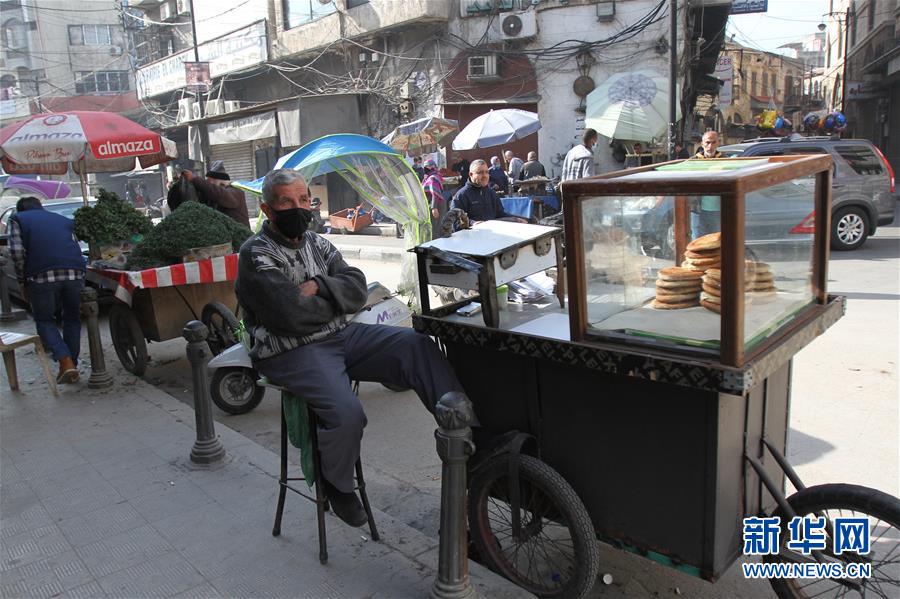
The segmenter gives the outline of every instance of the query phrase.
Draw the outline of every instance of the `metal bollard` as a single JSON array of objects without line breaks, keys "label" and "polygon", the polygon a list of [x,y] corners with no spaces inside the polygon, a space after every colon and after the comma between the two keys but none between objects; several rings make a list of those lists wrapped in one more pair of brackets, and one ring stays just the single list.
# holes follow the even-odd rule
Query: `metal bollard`
[{"label": "metal bollard", "polygon": [[115,384],[112,376],[106,369],[98,322],[99,309],[96,290],[89,287],[83,287],[81,294],[81,308],[82,314],[86,318],[91,368],[91,373],[87,384],[89,388],[96,389],[106,388]]},{"label": "metal bollard", "polygon": [[474,413],[471,402],[463,392],[449,392],[439,399],[435,412],[439,427],[435,433],[437,451],[442,461],[441,517],[438,574],[430,593],[430,598],[451,599],[466,599],[476,597],[476,592],[469,579],[466,534],[466,462],[475,449],[470,425],[474,420]]},{"label": "metal bollard", "polygon": [[208,331],[207,327],[199,321],[193,320],[188,323],[183,330],[183,336],[188,342],[186,352],[192,369],[194,402],[197,438],[191,451],[190,458],[193,462],[205,464],[216,462],[224,457],[225,451],[215,432],[207,375],[207,366],[210,356],[207,343]]},{"label": "metal bollard", "polygon": [[9,260],[7,256],[0,254],[0,322],[6,322],[24,319],[26,316],[26,311],[22,310],[12,310],[11,304],[6,276],[2,274],[3,269]]}]

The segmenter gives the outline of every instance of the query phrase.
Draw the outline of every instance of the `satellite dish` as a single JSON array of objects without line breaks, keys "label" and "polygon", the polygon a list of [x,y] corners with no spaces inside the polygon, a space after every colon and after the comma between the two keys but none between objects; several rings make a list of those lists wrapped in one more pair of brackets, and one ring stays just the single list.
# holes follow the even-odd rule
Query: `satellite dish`
[{"label": "satellite dish", "polygon": [[501,26],[504,34],[509,37],[516,37],[522,32],[523,26],[522,19],[516,15],[509,15],[503,19]]}]

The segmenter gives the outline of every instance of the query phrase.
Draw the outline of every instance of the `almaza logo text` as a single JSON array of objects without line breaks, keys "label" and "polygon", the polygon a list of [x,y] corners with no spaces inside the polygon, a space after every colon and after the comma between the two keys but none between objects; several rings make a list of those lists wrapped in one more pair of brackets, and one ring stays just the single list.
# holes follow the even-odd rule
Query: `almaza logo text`
[{"label": "almaza logo text", "polygon": [[124,142],[113,142],[107,141],[97,147],[97,153],[99,156],[124,155],[151,152],[155,151],[154,145],[152,139]]},{"label": "almaza logo text", "polygon": [[26,133],[13,136],[7,141],[12,142],[20,142],[43,140],[49,140],[70,139],[75,140],[85,138],[82,132],[55,132],[53,133]]}]

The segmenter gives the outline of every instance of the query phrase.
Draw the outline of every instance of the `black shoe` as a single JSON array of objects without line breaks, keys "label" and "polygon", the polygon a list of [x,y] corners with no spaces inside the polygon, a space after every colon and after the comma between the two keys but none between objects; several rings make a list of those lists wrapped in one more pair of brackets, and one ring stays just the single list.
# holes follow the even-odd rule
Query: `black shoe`
[{"label": "black shoe", "polygon": [[368,522],[368,517],[356,493],[354,492],[344,492],[340,491],[327,481],[323,479],[324,484],[323,489],[328,499],[335,514],[346,523],[354,527],[360,527],[364,525]]}]

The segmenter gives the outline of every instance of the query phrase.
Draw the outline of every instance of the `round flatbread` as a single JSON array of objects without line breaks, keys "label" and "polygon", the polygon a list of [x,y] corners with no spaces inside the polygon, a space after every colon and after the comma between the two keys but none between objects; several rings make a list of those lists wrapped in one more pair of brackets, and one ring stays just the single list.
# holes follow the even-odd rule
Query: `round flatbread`
[{"label": "round flatbread", "polygon": [[704,274],[708,279],[712,279],[718,282],[721,282],[721,268],[708,268]]},{"label": "round flatbread", "polygon": [[699,296],[699,290],[694,292],[684,293],[666,293],[661,290],[657,290],[656,297],[656,301],[664,303],[679,303],[690,300],[696,300]]},{"label": "round flatbread", "polygon": [[717,297],[721,297],[721,288],[717,286],[710,285],[706,283],[703,283],[702,288],[703,292]]},{"label": "round flatbread", "polygon": [[717,265],[721,263],[720,257],[718,255],[705,258],[695,258],[689,257],[685,258],[684,263],[688,263],[699,266],[704,266]]},{"label": "round flatbread", "polygon": [[719,289],[721,288],[721,281],[709,276],[705,273],[702,279],[703,285],[707,285],[714,288]]},{"label": "round flatbread", "polygon": [[721,232],[717,232],[702,236],[692,241],[688,244],[686,249],[692,251],[699,251],[710,250],[720,248],[721,244]]},{"label": "round flatbread", "polygon": [[667,310],[683,309],[697,306],[699,304],[695,298],[694,300],[685,302],[677,303],[668,303],[658,302],[657,300],[653,300],[650,304],[651,307],[656,309]]},{"label": "round flatbread", "polygon": [[687,268],[677,267],[668,267],[661,269],[658,273],[658,279],[668,281],[699,280],[702,275],[701,272]]},{"label": "round flatbread", "polygon": [[747,280],[751,280],[755,282],[769,282],[774,281],[774,274],[770,272],[757,272],[746,277]]},{"label": "round flatbread", "polygon": [[701,306],[718,314],[721,314],[721,305],[713,303],[706,300],[701,299],[700,304]]},{"label": "round flatbread", "polygon": [[712,295],[704,292],[700,294],[700,299],[713,303],[717,304],[721,304],[721,298],[718,296]]},{"label": "round flatbread", "polygon": [[699,290],[700,286],[700,281],[697,279],[689,280],[669,281],[657,279],[655,284],[657,289],[661,289],[672,290],[676,292],[684,292],[690,290]]},{"label": "round flatbread", "polygon": [[696,251],[686,250],[684,254],[685,258],[695,259],[720,258],[720,249],[710,249],[712,250],[700,251]]}]

